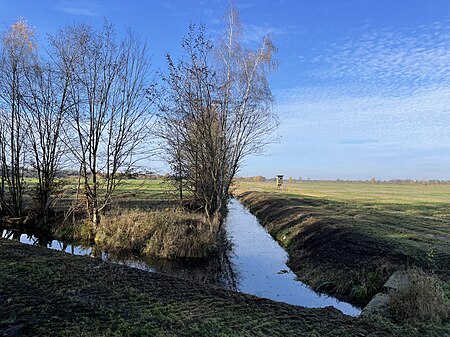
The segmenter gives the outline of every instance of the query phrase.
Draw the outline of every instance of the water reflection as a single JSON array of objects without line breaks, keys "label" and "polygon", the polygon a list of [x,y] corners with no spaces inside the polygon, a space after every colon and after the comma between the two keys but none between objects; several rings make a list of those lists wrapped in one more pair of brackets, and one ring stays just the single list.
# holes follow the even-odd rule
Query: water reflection
[{"label": "water reflection", "polygon": [[360,310],[347,303],[338,301],[334,298],[319,294],[310,289],[307,285],[298,280],[296,276],[286,264],[288,257],[286,252],[259,223],[256,217],[249,212],[238,200],[234,199],[229,202],[229,209],[226,221],[226,227],[229,241],[233,242],[233,250],[230,258],[231,262],[240,273],[237,287],[239,291],[274,300],[307,307],[319,307],[332,306],[349,315],[358,315]]},{"label": "water reflection", "polygon": [[49,235],[41,234],[43,233],[35,234],[25,233],[21,231],[8,229],[2,229],[1,232],[1,237],[7,239],[18,241],[22,243],[41,246],[60,251],[76,255],[82,255],[93,256],[93,249],[88,245],[84,246],[71,244],[57,240],[52,239]]},{"label": "water reflection", "polygon": [[125,265],[143,270],[168,274],[177,277],[197,282],[204,283],[227,288],[233,290],[237,290],[236,283],[236,273],[232,264],[228,256],[230,252],[226,251],[214,257],[207,259],[157,259],[145,257],[138,257],[131,255],[119,255],[108,252],[103,252],[102,259],[115,263]]},{"label": "water reflection", "polygon": [[241,204],[234,199],[229,202],[229,209],[225,223],[225,236],[230,245],[214,258],[190,260],[184,259],[171,260],[146,258],[129,255],[118,255],[111,252],[103,251],[97,246],[77,245],[54,240],[44,236],[27,234],[22,232],[7,230],[2,230],[2,237],[19,241],[23,243],[45,246],[49,248],[77,255],[86,255],[96,257],[100,257],[104,260],[152,272],[159,272],[182,278],[223,287],[274,300],[307,307],[319,307],[332,306],[349,315],[358,315],[360,310],[344,302],[340,302],[334,298],[321,295],[313,291],[305,284],[297,280],[296,275],[286,266],[287,254],[258,222],[256,218]]},{"label": "water reflection", "polygon": [[147,258],[140,256],[135,256],[131,254],[120,254],[113,252],[103,250],[98,246],[86,244],[85,245],[68,243],[57,240],[51,239],[41,234],[29,234],[14,230],[5,230],[0,233],[2,238],[14,240],[27,244],[33,245],[37,245],[64,252],[76,255],[83,255],[102,258],[103,260],[151,272],[158,272],[163,273],[197,282],[206,283],[235,290],[237,290],[236,273],[232,264],[229,259],[230,249],[224,249],[222,253],[212,258],[206,259],[172,259],[174,260]]}]

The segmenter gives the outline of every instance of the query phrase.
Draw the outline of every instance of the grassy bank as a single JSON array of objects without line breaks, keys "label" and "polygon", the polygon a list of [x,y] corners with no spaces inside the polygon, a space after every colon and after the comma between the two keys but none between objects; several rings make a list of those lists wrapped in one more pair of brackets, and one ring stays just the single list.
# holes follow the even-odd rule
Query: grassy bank
[{"label": "grassy bank", "polygon": [[442,329],[430,330],[428,326],[422,330],[395,326],[390,324],[349,317],[332,308],[316,309],[297,307],[216,288],[209,287],[166,276],[106,263],[93,258],[70,255],[35,246],[30,246],[0,239],[0,334],[24,336],[314,336],[445,336],[446,331]]},{"label": "grassy bank", "polygon": [[305,183],[286,183],[283,190],[275,190],[274,183],[241,183],[238,193],[240,198],[261,221],[271,234],[275,238],[286,248],[289,254],[289,265],[298,276],[314,288],[360,305],[366,304],[381,287],[393,271],[414,265],[439,276],[444,283],[450,280],[450,211],[448,207],[450,200],[450,186],[382,185],[317,182]]},{"label": "grassy bank", "polygon": [[111,212],[105,215],[96,231],[95,243],[104,250],[122,253],[131,253],[158,258],[203,258],[214,254],[218,248],[218,243],[205,218],[200,214],[191,213],[181,209],[168,209],[156,211],[126,210]]},{"label": "grassy bank", "polygon": [[[66,242],[92,245],[95,243],[100,249],[116,253],[122,253],[161,258],[203,258],[216,253],[221,243],[210,224],[202,214],[192,212],[180,205],[177,191],[165,180],[128,179],[122,181],[114,193],[111,204],[106,208],[100,218],[100,224],[95,228],[87,218],[82,195],[77,203],[76,179],[66,178],[59,181],[59,188],[54,198],[54,203],[52,207],[54,214],[49,225],[44,225],[38,221],[32,221],[28,215],[18,219],[4,219],[4,228],[20,230],[24,232],[38,236],[50,237]],[[35,188],[36,181],[32,179],[26,179],[27,187],[25,195],[25,204],[31,209],[31,196]]]}]

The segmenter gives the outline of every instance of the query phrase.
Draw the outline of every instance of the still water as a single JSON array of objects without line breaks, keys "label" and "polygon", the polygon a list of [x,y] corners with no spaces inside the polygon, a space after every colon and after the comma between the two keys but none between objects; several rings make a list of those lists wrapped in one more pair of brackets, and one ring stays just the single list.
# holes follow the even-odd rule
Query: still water
[{"label": "still water", "polygon": [[361,310],[349,304],[315,292],[302,282],[297,280],[296,276],[286,265],[287,253],[267,232],[259,223],[257,219],[236,199],[232,199],[229,204],[229,209],[225,223],[226,235],[231,247],[219,256],[206,260],[161,260],[130,256],[119,256],[103,251],[98,251],[97,247],[86,247],[67,244],[59,241],[6,230],[2,230],[2,237],[18,240],[22,243],[40,245],[53,249],[79,255],[97,256],[105,260],[152,272],[160,272],[197,281],[215,285],[273,300],[306,307],[321,307],[332,306],[349,315],[358,315]]}]

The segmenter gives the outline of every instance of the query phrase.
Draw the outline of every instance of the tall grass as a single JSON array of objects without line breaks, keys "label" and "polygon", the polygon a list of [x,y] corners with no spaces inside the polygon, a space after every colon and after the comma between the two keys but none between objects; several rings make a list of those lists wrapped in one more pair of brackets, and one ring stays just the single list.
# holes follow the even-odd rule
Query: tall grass
[{"label": "tall grass", "polygon": [[118,252],[132,252],[158,258],[200,258],[205,257],[215,252],[217,248],[215,236],[203,217],[197,214],[175,209],[157,211],[129,210],[116,211],[103,216],[96,233],[96,243],[106,249]]},{"label": "tall grass", "polygon": [[449,299],[445,295],[439,279],[433,275],[427,274],[421,270],[415,268],[408,270],[408,274],[410,283],[408,286],[392,291],[389,310],[394,320],[400,322],[420,322],[429,321],[438,323],[448,318],[450,311]]}]

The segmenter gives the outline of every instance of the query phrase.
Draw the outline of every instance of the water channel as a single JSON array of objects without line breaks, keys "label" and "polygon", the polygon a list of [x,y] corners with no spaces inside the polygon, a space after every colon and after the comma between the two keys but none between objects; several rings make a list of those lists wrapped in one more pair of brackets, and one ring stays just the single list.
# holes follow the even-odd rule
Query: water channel
[{"label": "water channel", "polygon": [[161,260],[130,256],[119,256],[103,251],[98,251],[98,247],[78,246],[23,233],[7,230],[1,232],[3,238],[14,239],[27,244],[41,245],[53,249],[79,255],[97,256],[105,260],[152,272],[160,272],[197,281],[215,285],[273,300],[306,307],[321,307],[332,306],[349,315],[358,315],[361,310],[349,304],[315,292],[302,282],[297,280],[296,276],[286,265],[287,253],[267,232],[259,223],[257,219],[237,199],[232,199],[229,204],[229,209],[225,223],[227,239],[230,243],[230,248],[221,255],[209,260]]}]

